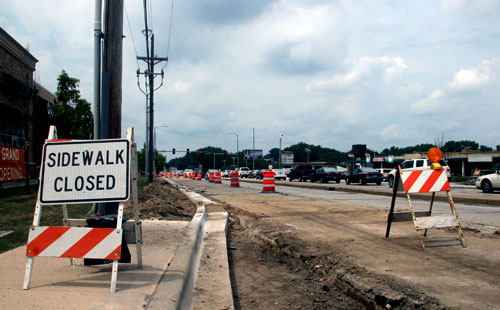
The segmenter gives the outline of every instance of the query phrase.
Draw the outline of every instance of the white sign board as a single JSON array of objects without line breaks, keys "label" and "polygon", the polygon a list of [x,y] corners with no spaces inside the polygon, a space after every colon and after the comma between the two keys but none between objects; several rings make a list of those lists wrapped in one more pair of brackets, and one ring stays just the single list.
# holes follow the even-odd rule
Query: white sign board
[{"label": "white sign board", "polygon": [[105,202],[126,201],[129,197],[129,141],[125,139],[115,139],[113,140],[85,140],[48,142],[44,145],[41,172],[41,182],[40,203],[45,204],[66,204],[92,202]]}]

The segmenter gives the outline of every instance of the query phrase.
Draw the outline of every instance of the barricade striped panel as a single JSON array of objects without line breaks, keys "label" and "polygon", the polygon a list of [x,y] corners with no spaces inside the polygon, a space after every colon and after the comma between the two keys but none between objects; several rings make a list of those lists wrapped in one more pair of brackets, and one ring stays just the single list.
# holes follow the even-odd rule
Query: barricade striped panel
[{"label": "barricade striped panel", "polygon": [[200,172],[198,172],[196,179],[196,180],[201,181],[202,179],[202,173]]},{"label": "barricade striped panel", "polygon": [[419,170],[421,171],[402,172],[401,176],[404,188],[407,193],[418,193],[431,192],[450,191],[450,185],[445,170]]},{"label": "barricade striped panel", "polygon": [[32,226],[30,229],[26,253],[27,256],[63,257],[78,258],[119,259],[121,251],[122,233],[122,229],[106,228],[72,227],[38,226]]},{"label": "barricade striped panel", "polygon": [[210,183],[214,183],[215,179],[215,174],[214,172],[210,172],[209,175],[209,181]]}]

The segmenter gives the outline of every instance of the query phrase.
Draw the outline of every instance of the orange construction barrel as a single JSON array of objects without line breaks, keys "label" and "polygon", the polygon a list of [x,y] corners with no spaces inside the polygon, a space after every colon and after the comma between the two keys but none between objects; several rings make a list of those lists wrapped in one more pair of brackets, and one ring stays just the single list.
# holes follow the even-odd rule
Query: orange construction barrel
[{"label": "orange construction barrel", "polygon": [[275,192],[275,181],[274,177],[275,175],[273,171],[271,170],[265,170],[263,173],[263,191],[264,193],[271,192]]},{"label": "orange construction barrel", "polygon": [[239,175],[238,171],[232,171],[230,175],[231,179],[231,187],[239,187]]},{"label": "orange construction barrel", "polygon": [[221,171],[220,173],[219,171],[215,173],[215,183],[218,184],[222,184]]}]

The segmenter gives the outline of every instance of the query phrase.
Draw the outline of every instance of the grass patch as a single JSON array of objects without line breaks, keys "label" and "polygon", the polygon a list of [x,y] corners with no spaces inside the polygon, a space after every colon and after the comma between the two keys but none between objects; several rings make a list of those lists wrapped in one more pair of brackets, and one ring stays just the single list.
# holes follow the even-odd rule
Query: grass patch
[{"label": "grass patch", "polygon": [[[38,187],[32,186],[28,195],[25,187],[11,188],[0,190],[0,231],[12,231],[14,232],[4,237],[0,238],[0,253],[4,252],[26,244],[28,237],[29,227],[32,225]],[[41,226],[62,226],[63,213],[61,205],[42,206]],[[68,205],[69,218],[86,218],[94,215],[88,214],[92,204],[80,204],[78,205]]]},{"label": "grass patch", "polygon": [[[0,253],[2,253],[26,244],[28,239],[29,227],[32,225],[37,195],[38,186],[31,186],[29,195],[24,186],[22,187],[10,188],[0,190],[0,231],[13,231],[13,233],[0,238]],[[44,205],[42,208],[42,214],[40,224],[42,226],[63,226],[63,220],[62,205]],[[82,219],[94,216],[94,214],[89,214],[92,204],[73,204],[67,206],[68,214],[69,218]],[[140,176],[137,183],[138,191],[151,183],[146,180],[144,176]]]}]

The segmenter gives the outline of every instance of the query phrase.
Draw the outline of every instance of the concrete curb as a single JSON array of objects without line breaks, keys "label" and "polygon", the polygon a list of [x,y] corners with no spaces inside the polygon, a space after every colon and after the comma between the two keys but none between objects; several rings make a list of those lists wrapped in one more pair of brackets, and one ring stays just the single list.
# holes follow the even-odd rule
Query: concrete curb
[{"label": "concrete curb", "polygon": [[[163,179],[182,192],[192,201],[199,206],[197,212],[188,226],[186,232],[188,241],[179,246],[172,261],[151,298],[147,309],[202,309],[206,307],[213,309],[234,309],[234,302],[232,293],[227,252],[227,235],[229,224],[229,215],[219,206],[214,206],[212,211],[208,211],[205,205],[215,205],[216,203],[194,192],[189,191],[187,187],[168,179]],[[196,284],[196,297],[193,296]],[[207,258],[202,258],[202,252]]]},{"label": "concrete curb", "polygon": [[167,270],[160,281],[154,293],[150,299],[147,309],[191,309],[192,296],[199,259],[201,254],[203,234],[207,216],[206,208],[203,206],[198,208],[197,212],[188,226],[186,231],[187,237],[187,241],[181,244],[176,251],[175,255]]}]

